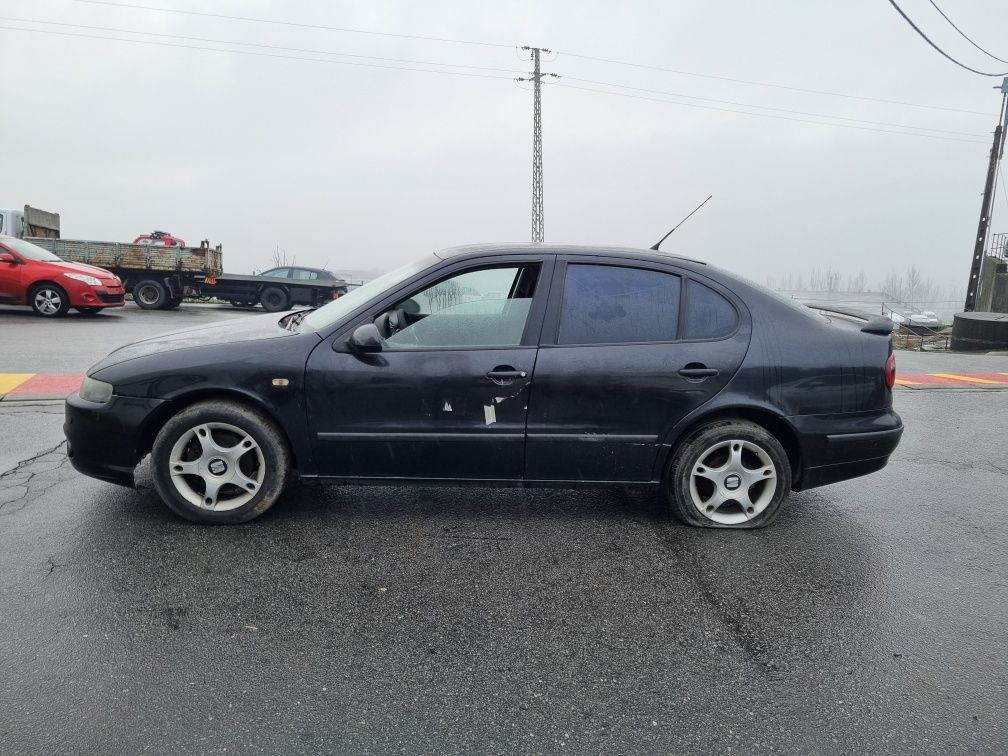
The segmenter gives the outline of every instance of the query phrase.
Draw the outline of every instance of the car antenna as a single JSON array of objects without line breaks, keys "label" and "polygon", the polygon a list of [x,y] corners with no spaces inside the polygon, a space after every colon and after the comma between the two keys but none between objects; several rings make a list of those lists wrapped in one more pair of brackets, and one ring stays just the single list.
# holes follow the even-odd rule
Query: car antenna
[{"label": "car antenna", "polygon": [[706,199],[676,225],[664,236],[649,249],[658,251],[662,243],[680,226],[701,208],[711,199],[713,195],[709,195]]}]

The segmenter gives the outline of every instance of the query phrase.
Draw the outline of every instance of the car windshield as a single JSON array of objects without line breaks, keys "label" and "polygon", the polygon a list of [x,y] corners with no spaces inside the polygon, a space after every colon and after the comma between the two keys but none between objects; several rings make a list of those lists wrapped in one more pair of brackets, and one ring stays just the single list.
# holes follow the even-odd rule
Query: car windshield
[{"label": "car windshield", "polygon": [[33,260],[44,261],[60,261],[59,257],[40,247],[20,239],[14,238],[2,238],[0,241],[3,245],[17,253],[21,257]]},{"label": "car windshield", "polygon": [[352,289],[346,294],[307,315],[301,322],[301,326],[310,328],[317,331],[327,330],[342,318],[361,305],[385,292],[394,288],[412,276],[437,262],[437,258],[432,255],[384,274],[358,287]]}]

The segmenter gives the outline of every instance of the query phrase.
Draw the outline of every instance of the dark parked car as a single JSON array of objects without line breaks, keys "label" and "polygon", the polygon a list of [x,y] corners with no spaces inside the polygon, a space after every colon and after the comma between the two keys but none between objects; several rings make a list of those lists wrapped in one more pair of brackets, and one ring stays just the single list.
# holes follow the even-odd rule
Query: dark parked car
[{"label": "dark parked car", "polygon": [[887,321],[873,322],[860,331],[833,327],[816,314],[724,271],[687,259],[635,249],[503,245],[454,248],[382,276],[315,311],[253,317],[151,338],[116,350],[90,370],[81,390],[67,399],[65,430],[70,458],[77,470],[108,481],[132,486],[134,467],[150,451],[154,485],[168,506],[183,517],[206,523],[237,523],[267,511],[291,478],[351,482],[467,482],[488,485],[649,485],[660,487],[673,512],[689,525],[754,528],[772,522],[788,492],[840,481],[882,469],[900,439],[903,423],[891,407],[895,371]]}]

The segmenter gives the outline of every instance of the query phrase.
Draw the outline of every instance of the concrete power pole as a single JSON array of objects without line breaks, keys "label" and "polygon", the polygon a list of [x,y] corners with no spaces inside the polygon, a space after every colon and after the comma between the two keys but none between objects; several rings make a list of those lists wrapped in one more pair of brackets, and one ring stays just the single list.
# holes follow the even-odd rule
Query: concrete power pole
[{"label": "concrete power pole", "polygon": [[532,188],[532,243],[541,243],[544,238],[543,173],[542,162],[542,128],[541,105],[541,81],[544,76],[559,78],[556,74],[545,74],[541,73],[540,57],[541,53],[551,53],[548,49],[528,46],[524,46],[520,49],[532,52],[533,70],[528,77],[520,77],[515,80],[520,82],[529,81],[533,82],[534,88],[533,121],[533,165]]},{"label": "concrete power pole", "polygon": [[1008,100],[1008,78],[1005,78],[1000,88],[1003,95],[998,124],[994,133],[983,197],[981,210],[964,307],[964,312],[971,312],[976,309],[978,296],[980,295],[981,276],[989,221],[992,208],[995,181],[999,162],[1003,153],[1005,133],[1004,123],[1005,113],[1005,105]]}]

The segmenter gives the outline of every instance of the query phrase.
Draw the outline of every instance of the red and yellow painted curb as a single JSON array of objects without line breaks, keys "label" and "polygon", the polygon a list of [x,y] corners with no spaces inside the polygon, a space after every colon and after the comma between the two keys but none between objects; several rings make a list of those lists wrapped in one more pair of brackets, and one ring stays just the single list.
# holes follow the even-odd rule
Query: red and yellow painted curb
[{"label": "red and yellow painted curb", "polygon": [[77,390],[85,377],[85,373],[0,373],[0,400],[24,400],[36,398],[61,398]]},{"label": "red and yellow painted curb", "polygon": [[948,386],[990,388],[1008,388],[1008,372],[965,372],[959,373],[938,372],[922,374],[905,374],[897,373],[896,384],[902,386],[913,387]]}]

